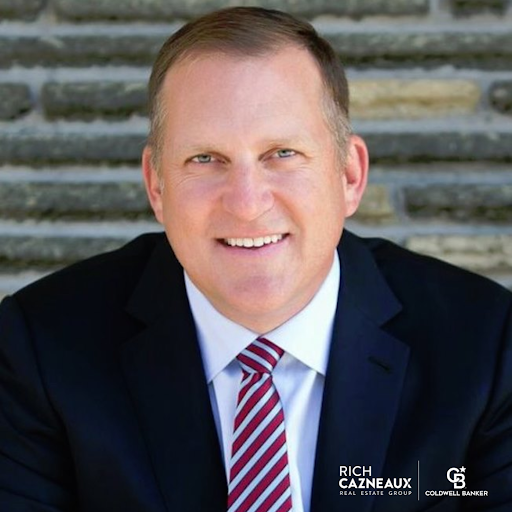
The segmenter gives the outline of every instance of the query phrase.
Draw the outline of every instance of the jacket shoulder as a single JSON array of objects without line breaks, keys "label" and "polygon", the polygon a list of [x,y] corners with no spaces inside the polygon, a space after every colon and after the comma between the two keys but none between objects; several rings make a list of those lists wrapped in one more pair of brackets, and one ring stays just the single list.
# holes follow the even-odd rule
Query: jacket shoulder
[{"label": "jacket shoulder", "polygon": [[510,309],[512,302],[512,293],[504,287],[490,279],[433,257],[419,254],[404,248],[388,240],[377,238],[361,239],[372,253],[377,266],[399,299],[404,304],[414,303],[429,310],[429,303],[438,309],[443,309],[455,316],[457,311],[463,312],[467,315],[473,312],[481,319],[487,312],[498,309],[502,311]]}]

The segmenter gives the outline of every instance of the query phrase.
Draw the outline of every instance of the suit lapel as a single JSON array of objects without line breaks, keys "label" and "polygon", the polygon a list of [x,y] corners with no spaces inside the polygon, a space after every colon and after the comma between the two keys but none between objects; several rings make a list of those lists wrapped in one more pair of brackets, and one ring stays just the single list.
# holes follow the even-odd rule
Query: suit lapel
[{"label": "suit lapel", "polygon": [[340,510],[366,512],[371,509],[373,498],[367,495],[339,496],[340,466],[371,466],[373,477],[382,476],[386,453],[400,399],[401,391],[407,365],[409,350],[407,346],[383,330],[381,326],[399,312],[401,307],[381,275],[369,250],[350,233],[344,232],[340,255],[342,270],[342,281],[325,384],[315,463],[311,512],[325,512]]},{"label": "suit lapel", "polygon": [[194,324],[186,296],[182,269],[175,259],[165,239],[152,256],[128,307],[130,313],[147,325],[136,337],[122,347],[121,360],[125,377],[148,448],[157,480],[169,511],[191,512],[200,510],[225,511],[227,493],[224,469]]}]

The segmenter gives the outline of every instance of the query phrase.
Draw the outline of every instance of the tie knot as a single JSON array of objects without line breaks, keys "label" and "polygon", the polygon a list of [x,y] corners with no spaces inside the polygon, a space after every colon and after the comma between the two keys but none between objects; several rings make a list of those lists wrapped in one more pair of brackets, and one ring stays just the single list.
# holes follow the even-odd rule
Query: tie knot
[{"label": "tie knot", "polygon": [[237,358],[244,372],[249,373],[265,373],[270,374],[274,369],[277,363],[285,351],[265,338],[260,337],[240,353]]}]

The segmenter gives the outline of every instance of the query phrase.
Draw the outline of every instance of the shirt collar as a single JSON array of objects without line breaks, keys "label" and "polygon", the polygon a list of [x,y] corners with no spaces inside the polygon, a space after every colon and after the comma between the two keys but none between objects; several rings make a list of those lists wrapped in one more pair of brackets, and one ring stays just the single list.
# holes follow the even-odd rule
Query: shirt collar
[{"label": "shirt collar", "polygon": [[[276,329],[263,335],[279,346],[286,352],[317,372],[325,376],[340,283],[340,266],[338,256],[335,252],[332,266],[326,278],[312,300],[297,314]],[[193,283],[185,272],[186,289],[197,331],[207,382],[211,382],[234,358],[260,335],[230,320],[219,313]]]}]

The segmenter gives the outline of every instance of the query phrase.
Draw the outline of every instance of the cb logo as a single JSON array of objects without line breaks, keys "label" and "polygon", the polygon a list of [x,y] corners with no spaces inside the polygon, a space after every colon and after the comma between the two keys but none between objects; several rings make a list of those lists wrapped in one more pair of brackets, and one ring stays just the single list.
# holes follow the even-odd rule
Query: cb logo
[{"label": "cb logo", "polygon": [[463,489],[465,486],[465,472],[466,468],[464,467],[458,468],[454,467],[447,470],[447,477],[448,481],[452,483],[455,489]]}]

